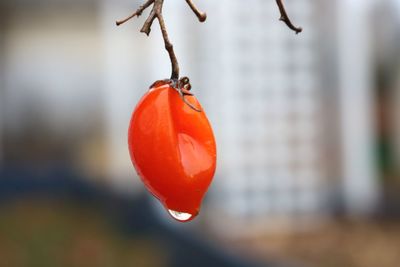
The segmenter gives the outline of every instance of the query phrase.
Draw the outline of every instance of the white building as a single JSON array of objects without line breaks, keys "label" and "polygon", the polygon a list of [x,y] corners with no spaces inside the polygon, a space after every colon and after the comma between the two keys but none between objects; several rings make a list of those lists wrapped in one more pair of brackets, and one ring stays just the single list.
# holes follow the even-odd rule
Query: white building
[{"label": "white building", "polygon": [[[369,5],[364,2],[356,4],[351,1],[287,1],[288,11],[294,22],[304,27],[304,32],[297,36],[277,20],[279,14],[274,1],[256,1],[250,4],[246,1],[221,1],[207,2],[201,5],[210,13],[208,22],[194,39],[188,44],[186,58],[196,63],[193,68],[195,87],[200,89],[197,94],[205,101],[216,132],[219,152],[218,172],[210,196],[211,218],[219,231],[240,234],[258,233],[259,229],[275,229],[281,227],[296,229],[318,222],[335,210],[347,211],[351,214],[367,214],[375,208],[379,197],[379,190],[373,156],[373,95],[372,65],[368,19]],[[193,46],[198,49],[193,53]]]}]

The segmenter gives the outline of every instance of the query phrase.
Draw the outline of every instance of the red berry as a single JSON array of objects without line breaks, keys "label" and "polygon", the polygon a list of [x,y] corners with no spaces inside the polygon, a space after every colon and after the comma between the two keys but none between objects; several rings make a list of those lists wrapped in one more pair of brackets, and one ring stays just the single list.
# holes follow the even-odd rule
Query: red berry
[{"label": "red berry", "polygon": [[[213,178],[216,167],[216,145],[212,129],[204,111],[194,96],[188,95],[184,98],[193,108],[183,101],[178,91],[166,82],[157,82],[143,97],[136,107],[131,119],[128,136],[129,150],[133,164],[146,187],[169,211],[172,216],[179,221],[190,221],[198,214],[202,200]],[[202,111],[196,111],[193,107]]]}]

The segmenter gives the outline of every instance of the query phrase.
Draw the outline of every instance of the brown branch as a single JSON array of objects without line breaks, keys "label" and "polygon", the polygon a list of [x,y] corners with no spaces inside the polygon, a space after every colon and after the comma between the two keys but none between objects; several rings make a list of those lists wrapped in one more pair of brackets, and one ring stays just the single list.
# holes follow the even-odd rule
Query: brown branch
[{"label": "brown branch", "polygon": [[[146,20],[141,30],[139,31],[145,33],[148,37],[151,31],[151,27],[156,17],[158,18],[158,16],[156,8],[157,2],[155,2],[153,6],[152,10],[150,14]],[[154,0],[156,1],[158,0]]]},{"label": "brown branch", "polygon": [[[152,24],[157,17],[160,27],[164,41],[165,48],[169,55],[171,61],[172,71],[171,76],[171,80],[177,81],[179,78],[179,66],[177,58],[174,51],[172,43],[170,42],[163,16],[162,11],[164,0],[147,0],[144,4],[139,7],[135,12],[128,17],[122,20],[116,22],[116,26],[123,24],[133,18],[141,15],[144,10],[153,5],[152,9],[142,28],[141,27],[141,32],[145,33],[146,35],[150,35]],[[284,6],[282,0],[276,0],[281,14],[280,20],[286,23],[289,28],[296,32],[296,34],[301,32],[302,28],[294,26],[290,20],[287,14]],[[195,14],[198,18],[200,22],[204,22],[207,17],[206,13],[200,11],[195,5],[192,0],[185,0],[191,9]]]},{"label": "brown branch", "polygon": [[126,18],[122,20],[118,21],[116,21],[116,25],[118,26],[128,21],[136,16],[139,17],[145,9],[147,9],[150,5],[154,3],[154,0],[148,0],[148,1],[137,9],[133,14]]},{"label": "brown branch", "polygon": [[192,1],[193,0],[186,0],[187,3],[192,10],[198,18],[200,22],[202,22],[206,21],[207,17],[207,14],[203,12],[200,11],[195,5]]},{"label": "brown branch", "polygon": [[283,0],[276,0],[278,6],[281,14],[280,20],[284,22],[287,26],[298,34],[298,33],[302,32],[302,29],[303,28],[294,26],[289,17],[287,14],[286,10],[282,1]]},{"label": "brown branch", "polygon": [[[133,18],[141,15],[144,10],[153,5],[151,12],[140,31],[148,35],[150,34],[152,25],[155,19],[157,18],[159,22],[160,27],[164,41],[165,47],[169,55],[171,61],[172,69],[171,80],[179,80],[179,66],[177,58],[174,51],[173,46],[169,39],[168,34],[164,20],[163,16],[162,11],[164,0],[149,0],[141,6],[130,16],[122,20],[116,22],[117,27]],[[196,15],[201,22],[205,21],[207,16],[196,7],[191,0],[186,0],[192,10]]]}]

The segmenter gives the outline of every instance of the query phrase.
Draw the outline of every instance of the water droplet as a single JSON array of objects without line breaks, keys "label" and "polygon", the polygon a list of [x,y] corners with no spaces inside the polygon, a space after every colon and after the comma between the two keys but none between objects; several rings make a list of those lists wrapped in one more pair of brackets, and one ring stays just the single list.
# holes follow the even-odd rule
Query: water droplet
[{"label": "water droplet", "polygon": [[181,212],[170,210],[168,210],[169,214],[175,219],[181,222],[185,222],[191,220],[194,216],[192,214],[188,213]]}]

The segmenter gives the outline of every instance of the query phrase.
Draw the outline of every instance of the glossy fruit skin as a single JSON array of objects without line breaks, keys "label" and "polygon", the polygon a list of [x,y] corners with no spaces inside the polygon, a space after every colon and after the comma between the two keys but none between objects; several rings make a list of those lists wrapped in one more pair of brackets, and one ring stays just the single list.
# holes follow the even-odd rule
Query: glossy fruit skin
[{"label": "glossy fruit skin", "polygon": [[168,209],[193,215],[191,219],[198,214],[202,200],[213,178],[216,167],[216,143],[211,126],[201,106],[194,96],[184,96],[187,101],[202,112],[194,110],[182,100],[178,92],[167,83],[163,82],[156,82],[139,102],[133,113],[130,123],[128,135],[128,140],[130,155],[135,169],[149,191]]}]

